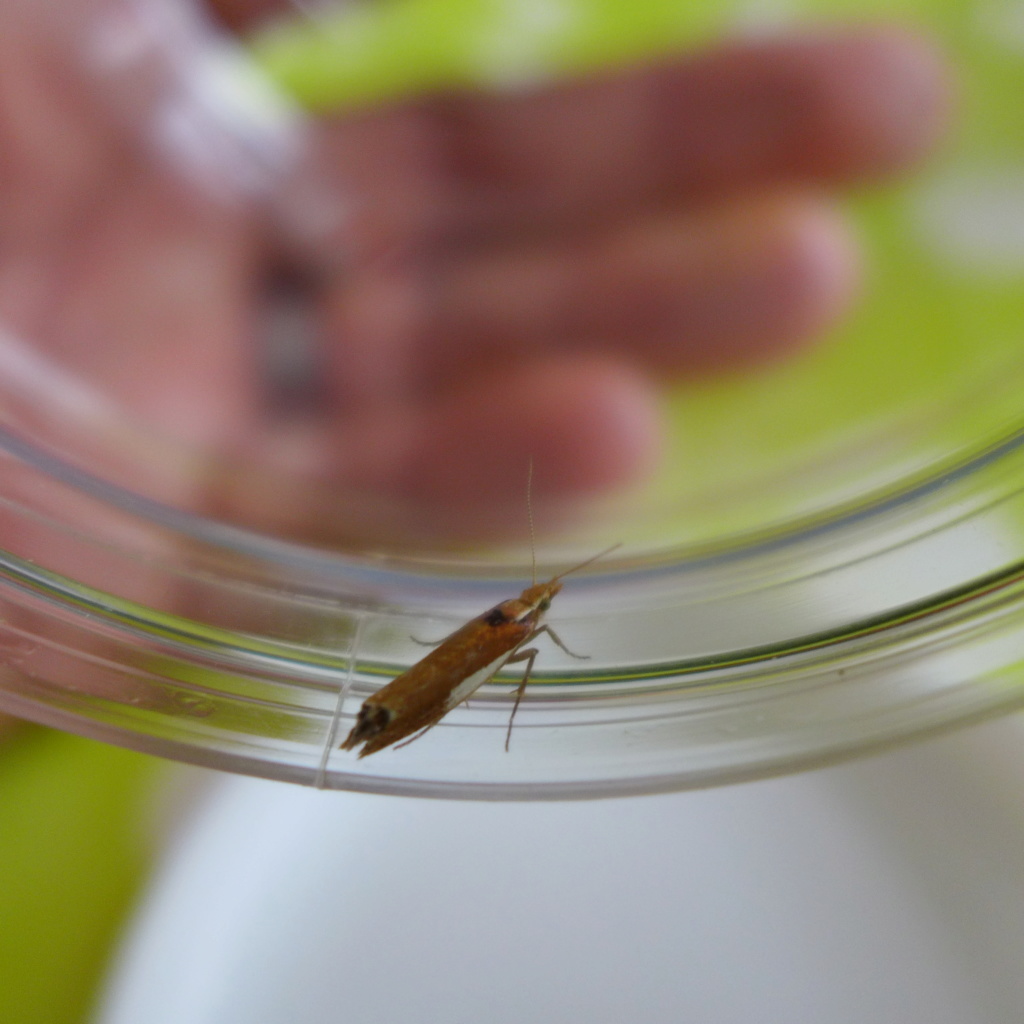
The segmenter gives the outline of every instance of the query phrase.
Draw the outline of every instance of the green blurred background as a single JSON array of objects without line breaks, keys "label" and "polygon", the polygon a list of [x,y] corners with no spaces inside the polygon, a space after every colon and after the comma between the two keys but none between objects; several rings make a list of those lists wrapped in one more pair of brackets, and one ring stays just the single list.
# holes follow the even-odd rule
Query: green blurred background
[{"label": "green blurred background", "polygon": [[85,1021],[120,925],[137,892],[153,850],[155,834],[154,808],[162,803],[153,797],[162,790],[169,766],[150,757],[35,726],[18,727],[0,746],[0,1020],[7,1024],[80,1024]]}]

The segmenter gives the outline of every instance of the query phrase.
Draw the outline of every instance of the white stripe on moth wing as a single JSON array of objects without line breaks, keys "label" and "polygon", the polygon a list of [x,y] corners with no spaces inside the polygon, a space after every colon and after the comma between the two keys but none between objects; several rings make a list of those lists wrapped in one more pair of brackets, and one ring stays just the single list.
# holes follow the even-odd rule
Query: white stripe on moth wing
[{"label": "white stripe on moth wing", "polygon": [[508,651],[503,653],[489,664],[485,666],[461,680],[448,696],[445,707],[446,712],[454,708],[490,679],[515,653],[519,645]]}]

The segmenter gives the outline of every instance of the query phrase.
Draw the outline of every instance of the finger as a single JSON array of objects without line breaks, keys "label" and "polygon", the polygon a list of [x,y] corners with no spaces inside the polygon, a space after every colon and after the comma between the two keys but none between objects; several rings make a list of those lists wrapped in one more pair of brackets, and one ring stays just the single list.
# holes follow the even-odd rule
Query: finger
[{"label": "finger", "polygon": [[317,420],[254,434],[245,464],[257,472],[217,478],[208,496],[209,512],[265,531],[322,542],[364,545],[370,540],[390,545],[442,538],[490,538],[522,534],[526,526],[523,504],[527,467],[533,459],[535,509],[539,529],[574,518],[587,499],[643,479],[655,466],[663,433],[655,386],[626,364],[606,357],[554,357],[546,356],[458,379],[451,387],[420,402],[365,408],[332,424]]},{"label": "finger", "polygon": [[662,431],[654,387],[624,364],[608,358],[547,358],[473,375],[425,406],[418,417],[407,422],[403,436],[394,446],[383,490],[408,500],[421,510],[421,523],[442,534],[518,532],[524,524],[522,506],[525,471],[532,458],[534,465],[534,490],[541,512],[552,501],[572,502],[618,489],[645,477],[657,459]]},{"label": "finger", "polygon": [[298,207],[310,190],[307,176],[331,183],[325,190],[350,197],[338,234],[317,243],[327,253],[337,249],[349,262],[377,258],[380,254],[533,234],[632,216],[639,210],[698,203],[747,191],[796,184],[833,185],[896,173],[935,147],[949,119],[949,73],[933,45],[917,35],[891,28],[865,28],[824,35],[724,44],[714,50],[527,93],[501,94],[466,93],[366,112],[322,124],[309,164],[317,169],[283,190]]},{"label": "finger", "polygon": [[719,196],[774,183],[808,182],[835,183],[888,174],[906,167],[934,147],[948,119],[948,74],[933,44],[907,31],[890,28],[867,28],[765,41],[724,44],[716,50],[540,92],[502,96],[464,95],[426,105],[440,156],[425,152],[424,164],[439,163],[448,179],[442,184],[451,201],[450,230],[471,233],[501,227],[518,231],[567,218],[608,217],[617,209]]},{"label": "finger", "polygon": [[662,161],[665,188],[718,193],[766,180],[840,182],[898,172],[930,152],[949,123],[951,84],[949,70],[936,45],[921,35],[896,27],[873,27],[827,36],[809,36],[722,51],[696,60],[690,65],[656,71],[657,121],[671,125]]},{"label": "finger", "polygon": [[408,268],[351,282],[337,293],[332,331],[340,339],[330,363],[334,390],[349,406],[371,390],[377,396],[430,393],[485,367],[507,367],[547,351],[606,352],[658,373],[684,374],[762,360],[791,349],[815,337],[842,317],[853,299],[858,279],[857,253],[842,217],[826,202],[805,197],[766,199],[620,227],[577,242],[497,252],[435,270],[431,300],[427,303],[422,284]]}]

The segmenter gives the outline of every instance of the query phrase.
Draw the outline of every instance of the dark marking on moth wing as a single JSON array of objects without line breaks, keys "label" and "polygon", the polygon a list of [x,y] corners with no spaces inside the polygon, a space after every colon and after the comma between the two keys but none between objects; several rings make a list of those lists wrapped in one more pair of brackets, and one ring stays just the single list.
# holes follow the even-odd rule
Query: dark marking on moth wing
[{"label": "dark marking on moth wing", "polygon": [[484,615],[484,620],[488,625],[496,627],[510,621],[501,606],[497,606]]}]

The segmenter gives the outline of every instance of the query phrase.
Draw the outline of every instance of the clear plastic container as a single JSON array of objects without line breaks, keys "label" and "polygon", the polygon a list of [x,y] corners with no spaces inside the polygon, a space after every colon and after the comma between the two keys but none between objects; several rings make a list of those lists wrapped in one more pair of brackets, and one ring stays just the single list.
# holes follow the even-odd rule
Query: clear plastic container
[{"label": "clear plastic container", "polygon": [[[899,188],[875,189],[851,199],[871,266],[864,303],[850,323],[818,349],[766,370],[681,385],[665,400],[672,431],[664,466],[650,487],[591,513],[578,528],[542,538],[537,553],[541,577],[619,540],[624,547],[567,582],[548,619],[583,662],[545,645],[506,754],[504,740],[516,675],[501,676],[415,744],[361,760],[337,748],[364,697],[423,655],[413,638],[437,638],[524,586],[531,572],[529,547],[388,542],[385,525],[409,515],[372,494],[331,490],[294,460],[303,431],[255,454],[249,438],[217,433],[220,394],[187,314],[151,283],[186,275],[193,289],[224,270],[171,253],[124,284],[119,307],[103,310],[58,292],[50,301],[81,313],[67,320],[7,314],[0,339],[0,516],[5,547],[0,575],[0,709],[70,730],[208,766],[310,784],[381,792],[495,799],[597,796],[667,790],[794,770],[1021,705],[1024,643],[1024,311],[1019,100],[1024,54],[1008,8],[911,3],[877,12],[862,3],[792,11],[812,17],[883,14],[923,23],[950,51],[964,107],[948,151]],[[191,22],[185,5],[94,3],[79,22],[43,12],[39,67],[63,67],[104,129],[126,139],[125,184],[103,217],[140,231],[130,170],[158,153],[182,223],[258,232],[331,230],[330,202],[307,180],[294,207],[272,204],[273,183],[305,172],[306,123],[231,44]],[[132,368],[133,346],[171,340],[166,371],[198,382],[179,405],[154,406]],[[268,282],[267,321],[251,325],[248,344],[266,340],[289,307]],[[79,360],[97,336],[119,356],[97,373]],[[48,211],[31,211],[18,245],[45,238]],[[319,537],[294,525],[313,508],[326,526]],[[719,3],[708,7],[725,28],[743,12]],[[84,255],[102,266],[103,246]]]}]

